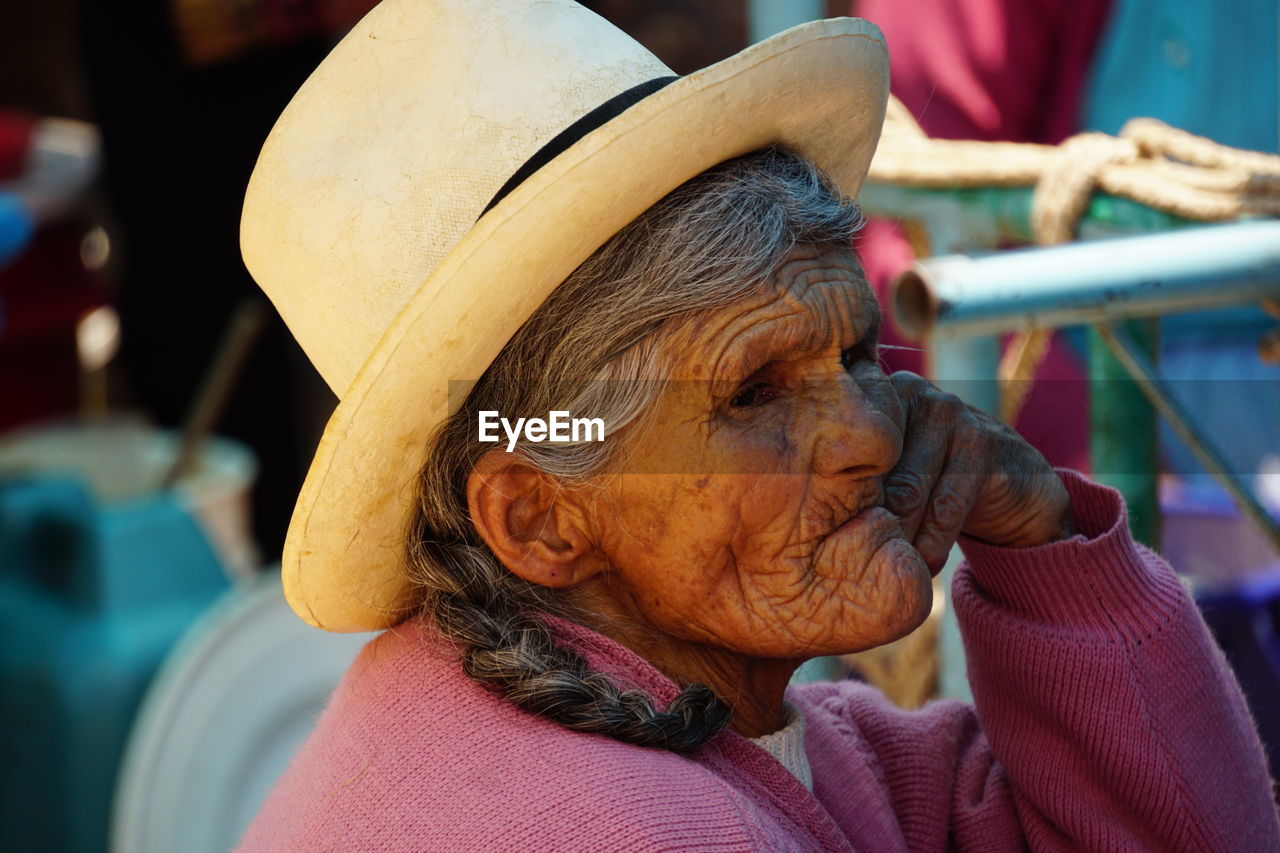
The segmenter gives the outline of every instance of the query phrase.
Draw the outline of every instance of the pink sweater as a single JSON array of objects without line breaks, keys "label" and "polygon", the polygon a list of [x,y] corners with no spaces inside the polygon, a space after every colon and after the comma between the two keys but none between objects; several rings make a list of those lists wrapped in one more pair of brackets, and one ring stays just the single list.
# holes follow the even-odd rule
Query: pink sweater
[{"label": "pink sweater", "polygon": [[[688,758],[570,731],[519,710],[470,681],[426,625],[414,621],[387,632],[365,647],[244,839],[242,850],[445,851],[755,851],[1052,850],[1280,851],[1280,831],[1261,750],[1237,686],[1176,577],[1163,561],[1130,540],[1119,494],[1066,472],[1080,536],[1035,549],[1000,549],[969,541],[953,593],[968,655],[975,706],[940,700],[915,713],[898,710],[873,689],[854,683],[807,685],[788,694],[806,717],[805,744],[815,782],[812,794],[758,745],[732,732],[725,732]],[[587,629],[561,624],[558,630],[598,667],[669,702],[677,686],[632,652]]]}]

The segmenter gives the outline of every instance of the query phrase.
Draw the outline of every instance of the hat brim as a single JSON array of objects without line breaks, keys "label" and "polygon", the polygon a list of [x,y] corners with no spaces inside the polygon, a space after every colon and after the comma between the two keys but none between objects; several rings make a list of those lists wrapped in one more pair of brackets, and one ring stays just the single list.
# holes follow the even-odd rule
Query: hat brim
[{"label": "hat brim", "polygon": [[769,145],[779,145],[802,155],[825,171],[846,195],[856,195],[875,151],[888,95],[888,56],[880,31],[864,20],[844,18],[807,23],[754,45],[717,64],[678,79],[578,141],[510,192],[456,245],[407,304],[362,367],[326,427],[293,513],[282,560],[284,590],[291,607],[309,624],[332,631],[362,631],[389,627],[404,618],[409,589],[403,570],[404,543],[428,439],[449,413],[450,381],[475,381],[555,287],[609,238],[682,183],[718,163]]}]

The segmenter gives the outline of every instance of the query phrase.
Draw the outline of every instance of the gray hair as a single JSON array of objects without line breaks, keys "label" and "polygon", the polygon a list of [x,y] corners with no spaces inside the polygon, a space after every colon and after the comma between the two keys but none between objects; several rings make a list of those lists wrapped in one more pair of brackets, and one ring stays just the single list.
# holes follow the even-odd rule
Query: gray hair
[{"label": "gray hair", "polygon": [[469,515],[465,484],[477,461],[495,445],[477,440],[478,412],[491,409],[514,416],[544,415],[553,410],[588,412],[605,420],[607,440],[599,442],[517,444],[523,459],[558,481],[580,481],[602,471],[617,455],[661,394],[660,383],[639,380],[662,373],[664,333],[700,313],[724,307],[758,291],[799,243],[848,245],[863,222],[860,212],[816,167],[797,155],[769,147],[721,164],[687,181],[615,235],[582,264],[548,298],[513,337],[457,409],[434,434],[420,479],[420,498],[407,543],[408,577],[414,589],[411,611],[425,612],[459,649],[466,673],[518,705],[576,730],[602,733],[626,742],[684,752],[697,748],[729,724],[731,710],[703,684],[688,685],[664,712],[642,691],[621,691],[608,677],[592,671],[580,654],[557,643],[541,615],[574,616],[562,594],[525,581],[505,568],[479,537]]}]

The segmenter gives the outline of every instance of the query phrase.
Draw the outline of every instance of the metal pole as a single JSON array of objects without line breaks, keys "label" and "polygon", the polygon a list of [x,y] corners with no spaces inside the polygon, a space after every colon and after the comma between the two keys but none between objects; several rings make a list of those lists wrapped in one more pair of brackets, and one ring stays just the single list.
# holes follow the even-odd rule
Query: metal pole
[{"label": "metal pole", "polygon": [[1262,220],[1182,229],[1171,233],[1120,238],[971,257],[959,255],[922,260],[901,276],[895,286],[893,306],[899,327],[915,337],[960,337],[1142,317],[1252,303],[1280,294],[1280,220]]}]

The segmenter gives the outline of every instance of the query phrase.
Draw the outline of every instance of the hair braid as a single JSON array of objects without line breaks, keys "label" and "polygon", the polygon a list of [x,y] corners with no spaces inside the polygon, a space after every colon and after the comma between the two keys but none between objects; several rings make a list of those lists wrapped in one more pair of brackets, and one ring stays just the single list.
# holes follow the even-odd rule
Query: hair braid
[{"label": "hair braid", "polygon": [[570,729],[604,734],[626,742],[683,753],[692,751],[726,727],[732,714],[707,686],[696,684],[687,686],[665,711],[658,711],[650,697],[637,690],[622,691],[605,675],[591,671],[586,660],[576,652],[557,643],[546,623],[514,603],[520,600],[473,575],[469,583],[435,598],[431,612],[438,628],[461,646],[463,668],[468,676],[500,692],[516,706],[551,719]]}]

